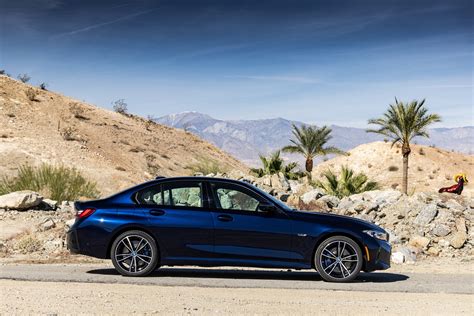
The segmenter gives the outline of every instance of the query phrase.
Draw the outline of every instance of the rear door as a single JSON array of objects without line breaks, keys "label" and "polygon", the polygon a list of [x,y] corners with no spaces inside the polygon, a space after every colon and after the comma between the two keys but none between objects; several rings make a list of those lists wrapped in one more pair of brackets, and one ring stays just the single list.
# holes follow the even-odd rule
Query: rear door
[{"label": "rear door", "polygon": [[166,264],[179,263],[205,260],[213,255],[213,230],[214,226],[212,215],[209,209],[202,181],[175,181],[166,182],[146,188],[139,192],[136,197],[137,201],[148,217],[150,228],[161,246],[162,262]]},{"label": "rear door", "polygon": [[235,262],[258,264],[258,261],[291,261],[296,259],[296,255],[292,248],[292,225],[291,220],[284,212],[276,211],[270,213],[260,212],[258,208],[260,203],[271,203],[259,195],[242,185],[215,181],[209,184],[213,207],[212,214],[214,220],[215,230],[214,236],[215,242],[215,252],[218,260],[229,260]]}]

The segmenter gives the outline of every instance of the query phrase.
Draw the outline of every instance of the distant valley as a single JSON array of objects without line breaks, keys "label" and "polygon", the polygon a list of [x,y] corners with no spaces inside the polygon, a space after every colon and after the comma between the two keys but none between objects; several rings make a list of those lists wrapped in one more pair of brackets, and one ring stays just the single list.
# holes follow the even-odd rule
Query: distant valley
[{"label": "distant valley", "polygon": [[[292,121],[281,118],[254,120],[220,120],[198,112],[185,112],[177,114],[172,114],[158,118],[155,122],[172,127],[184,129],[209,141],[250,166],[255,166],[259,164],[258,154],[265,155],[288,144],[292,136],[291,129],[293,124],[300,125],[304,122]],[[431,145],[445,149],[470,154],[474,154],[474,126],[453,128],[440,128],[430,129],[430,139],[415,139],[417,144]],[[332,138],[328,144],[344,150],[349,150],[359,145],[371,142],[383,140],[383,137],[375,134],[366,133],[365,129],[332,125]],[[298,157],[290,157],[292,158],[301,159]]]}]

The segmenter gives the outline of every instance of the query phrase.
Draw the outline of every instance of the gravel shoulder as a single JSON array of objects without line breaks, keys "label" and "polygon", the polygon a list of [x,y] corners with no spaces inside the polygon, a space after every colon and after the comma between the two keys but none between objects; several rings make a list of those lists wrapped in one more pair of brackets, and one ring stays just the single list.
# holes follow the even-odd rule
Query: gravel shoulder
[{"label": "gravel shoulder", "polygon": [[254,288],[219,288],[171,287],[128,284],[95,284],[56,282],[39,282],[0,280],[0,314],[114,314],[145,313],[149,314],[172,315],[192,314],[196,315],[221,314],[283,315],[294,314],[303,315],[326,314],[335,315],[342,314],[361,315],[385,313],[396,315],[422,315],[471,314],[473,307],[473,296],[466,294],[382,292],[383,293],[337,291]]}]

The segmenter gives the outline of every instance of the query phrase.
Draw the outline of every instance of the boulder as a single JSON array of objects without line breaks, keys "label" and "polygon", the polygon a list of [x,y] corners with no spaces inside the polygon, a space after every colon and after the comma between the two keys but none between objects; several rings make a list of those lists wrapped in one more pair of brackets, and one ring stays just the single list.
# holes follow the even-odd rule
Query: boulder
[{"label": "boulder", "polygon": [[410,239],[409,244],[411,246],[420,249],[426,249],[430,242],[430,240],[429,238],[417,235],[415,236],[414,236]]},{"label": "boulder", "polygon": [[68,220],[65,222],[66,226],[66,228],[69,228],[73,226],[75,222],[76,219],[74,218],[69,220]]},{"label": "boulder", "polygon": [[328,212],[329,210],[329,208],[326,203],[320,200],[312,200],[312,201],[308,203],[303,203],[305,202],[300,203],[300,208],[306,210],[316,211],[321,212]]},{"label": "boulder", "polygon": [[454,210],[464,211],[462,210],[466,209],[459,203],[456,200],[452,199],[451,199],[446,202],[447,209],[448,208]]},{"label": "boulder", "polygon": [[425,207],[424,207],[414,220],[414,224],[421,226],[423,226],[429,224],[436,216],[437,212],[437,208],[436,204],[429,204]]},{"label": "boulder", "polygon": [[330,195],[326,195],[321,197],[320,196],[319,200],[326,203],[330,208],[336,208],[338,205],[340,201],[340,199],[335,196]]},{"label": "boulder", "polygon": [[447,236],[451,231],[451,230],[448,225],[442,224],[438,224],[431,230],[431,234],[435,236],[442,237]]},{"label": "boulder", "polygon": [[294,195],[290,195],[285,203],[291,207],[295,208],[299,208],[301,200],[299,196],[292,194]]},{"label": "boulder", "polygon": [[314,189],[306,193],[301,196],[301,201],[302,199],[303,203],[308,204],[316,200],[325,195],[324,191],[320,189],[316,188],[318,189]]},{"label": "boulder", "polygon": [[456,226],[457,232],[452,235],[449,241],[451,246],[455,248],[456,249],[462,248],[466,241],[468,236],[466,232],[466,228],[465,221],[463,218],[458,218],[456,221]]},{"label": "boulder", "polygon": [[42,222],[38,227],[40,231],[46,231],[55,227],[56,225],[53,219],[52,218],[48,218]]},{"label": "boulder", "polygon": [[58,206],[58,202],[54,200],[48,199],[42,199],[44,200],[40,203],[41,209],[48,210],[56,210]]},{"label": "boulder", "polygon": [[395,190],[375,190],[373,191],[368,191],[361,194],[359,194],[363,196],[364,200],[371,201],[381,206],[394,203],[402,196],[402,192]]},{"label": "boulder", "polygon": [[15,192],[0,196],[0,208],[19,210],[25,210],[33,208],[37,206],[42,202],[43,198],[41,195],[36,192],[30,191],[19,191]]},{"label": "boulder", "polygon": [[391,261],[396,264],[403,264],[405,261],[405,257],[403,253],[401,252],[393,252],[391,256]]},{"label": "boulder", "polygon": [[398,250],[398,252],[402,253],[404,257],[404,262],[406,263],[413,264],[415,261],[416,263],[417,255],[415,250],[408,247],[400,247]]}]

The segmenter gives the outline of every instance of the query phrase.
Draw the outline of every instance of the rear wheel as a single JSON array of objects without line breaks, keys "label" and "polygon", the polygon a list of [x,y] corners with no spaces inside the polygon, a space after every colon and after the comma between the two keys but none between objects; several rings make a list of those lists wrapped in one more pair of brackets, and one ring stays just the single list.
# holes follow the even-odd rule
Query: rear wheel
[{"label": "rear wheel", "polygon": [[318,247],[315,254],[315,266],[318,272],[325,281],[334,282],[349,282],[358,276],[363,264],[363,258],[361,249],[355,241],[345,236],[333,236],[323,241]]},{"label": "rear wheel", "polygon": [[158,249],[155,240],[148,234],[142,231],[135,230],[125,232],[118,236],[112,245],[110,255],[115,269],[121,274],[125,276],[145,276],[153,272],[156,268],[158,263],[159,257]]}]

